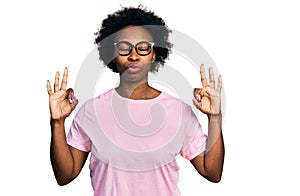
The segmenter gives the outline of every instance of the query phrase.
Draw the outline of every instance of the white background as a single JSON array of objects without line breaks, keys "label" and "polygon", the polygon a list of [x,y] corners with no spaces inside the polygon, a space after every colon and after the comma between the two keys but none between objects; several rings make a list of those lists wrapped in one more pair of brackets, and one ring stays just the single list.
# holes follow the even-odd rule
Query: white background
[{"label": "white background", "polygon": [[164,1],[160,0],[146,1],[44,1],[19,1],[0,2],[0,60],[1,70],[0,74],[1,102],[0,112],[1,126],[0,148],[1,152],[0,173],[1,184],[0,195],[92,195],[88,167],[86,166],[80,176],[69,185],[60,188],[56,183],[52,171],[49,158],[50,130],[49,123],[48,97],[46,89],[46,79],[53,80],[56,70],[62,71],[65,66],[69,66],[69,86],[74,85],[75,79],[82,62],[94,46],[94,33],[106,16],[123,6],[143,4],[163,18],[169,27],[184,32],[199,42],[208,52],[213,59],[222,75],[226,91],[226,112],[223,130],[226,147],[226,153],[223,177],[219,184],[210,183],[202,178],[186,160],[180,159],[180,188],[183,195],[273,195],[299,195],[299,147],[299,75],[298,71],[300,46],[299,6],[296,0],[268,1],[259,0],[243,1],[234,0],[220,1]]}]

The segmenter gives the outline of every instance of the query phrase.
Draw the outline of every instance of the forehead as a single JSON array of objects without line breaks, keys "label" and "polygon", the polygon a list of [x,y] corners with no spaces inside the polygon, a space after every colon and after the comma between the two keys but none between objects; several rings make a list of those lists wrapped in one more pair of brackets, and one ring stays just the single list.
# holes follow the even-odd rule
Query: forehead
[{"label": "forehead", "polygon": [[116,41],[120,41],[125,40],[130,42],[131,43],[137,43],[140,41],[153,41],[153,39],[149,31],[144,28],[140,26],[129,26],[124,28],[118,32],[116,37]]}]

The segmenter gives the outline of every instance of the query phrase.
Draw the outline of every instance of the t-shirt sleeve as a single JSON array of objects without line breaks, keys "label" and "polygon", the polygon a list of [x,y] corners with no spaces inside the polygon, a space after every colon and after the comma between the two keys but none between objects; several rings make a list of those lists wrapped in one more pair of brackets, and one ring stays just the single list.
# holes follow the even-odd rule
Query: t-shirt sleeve
[{"label": "t-shirt sleeve", "polygon": [[91,141],[83,129],[82,123],[84,119],[84,109],[80,109],[78,113],[76,115],[71,124],[69,131],[67,135],[67,143],[71,146],[82,151],[89,152],[91,151]]},{"label": "t-shirt sleeve", "polygon": [[202,153],[206,150],[206,146],[207,136],[203,133],[201,125],[198,120],[191,108],[189,106],[185,121],[184,132],[185,130],[185,136],[182,149],[181,150],[180,155],[185,158],[185,159],[190,160],[194,158],[198,155]]}]

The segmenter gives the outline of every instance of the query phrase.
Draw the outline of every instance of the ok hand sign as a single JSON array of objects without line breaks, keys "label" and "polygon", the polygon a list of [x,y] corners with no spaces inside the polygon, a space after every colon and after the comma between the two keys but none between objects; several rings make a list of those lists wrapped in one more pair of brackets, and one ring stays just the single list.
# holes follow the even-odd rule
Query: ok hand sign
[{"label": "ok hand sign", "polygon": [[74,94],[73,89],[69,88],[70,89],[66,90],[67,85],[68,73],[68,69],[66,68],[65,67],[62,80],[60,89],[59,86],[59,79],[60,75],[59,72],[56,72],[54,86],[54,93],[51,88],[50,82],[48,79],[47,84],[47,89],[49,96],[49,103],[50,109],[51,119],[56,120],[63,120],[70,115],[72,111],[78,103],[78,101],[75,97]]},{"label": "ok hand sign", "polygon": [[221,110],[221,97],[222,79],[220,75],[218,78],[218,84],[216,88],[215,87],[215,83],[213,70],[210,66],[209,71],[209,83],[207,82],[205,74],[205,69],[203,63],[200,67],[200,75],[202,84],[202,88],[195,88],[194,91],[194,95],[195,99],[193,101],[195,106],[202,112],[208,115],[213,115],[220,114]]}]

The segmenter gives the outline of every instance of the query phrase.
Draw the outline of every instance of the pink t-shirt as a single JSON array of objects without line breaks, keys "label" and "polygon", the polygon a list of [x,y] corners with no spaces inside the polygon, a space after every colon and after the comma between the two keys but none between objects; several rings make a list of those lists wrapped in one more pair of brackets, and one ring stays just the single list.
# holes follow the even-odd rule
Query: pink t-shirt
[{"label": "pink t-shirt", "polygon": [[91,153],[90,160],[90,169],[92,184],[95,196],[121,196],[125,195],[136,196],[169,196],[180,195],[177,185],[179,168],[176,161],[177,154],[189,160],[205,151],[206,141],[207,137],[202,131],[201,126],[196,117],[189,106],[178,99],[171,96],[163,92],[156,98],[148,100],[133,100],[122,97],[113,89],[101,95],[86,102],[77,113],[73,121],[67,137],[68,144],[80,150]]}]

